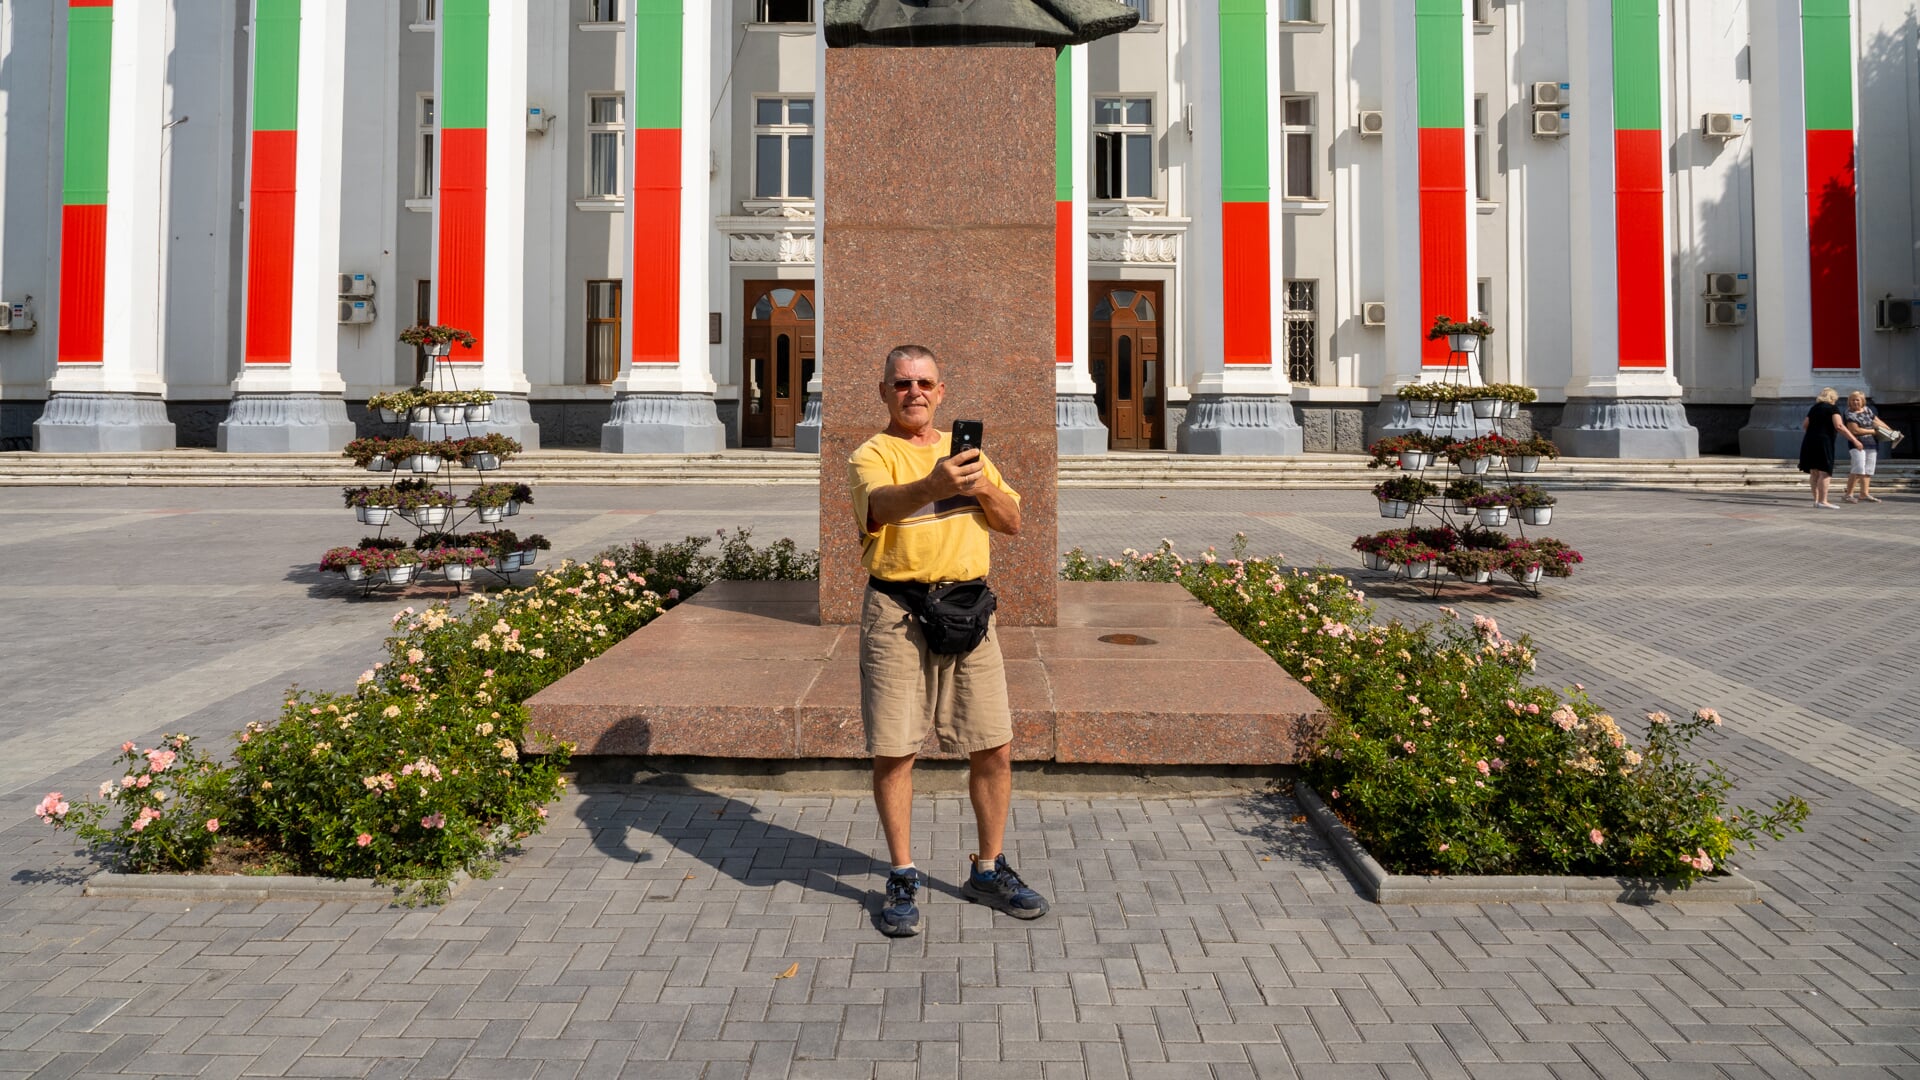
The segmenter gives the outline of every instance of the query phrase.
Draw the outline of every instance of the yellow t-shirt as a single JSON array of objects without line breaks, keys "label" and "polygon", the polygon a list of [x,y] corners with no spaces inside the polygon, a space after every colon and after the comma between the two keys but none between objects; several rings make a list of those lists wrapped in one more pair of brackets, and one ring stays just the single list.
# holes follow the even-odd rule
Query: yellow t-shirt
[{"label": "yellow t-shirt", "polygon": [[[872,576],[885,580],[930,582],[968,580],[987,576],[990,558],[989,530],[984,512],[975,496],[961,495],[923,506],[901,521],[869,530],[868,496],[876,489],[918,481],[932,472],[939,459],[950,455],[951,434],[942,432],[938,442],[922,446],[884,433],[876,434],[855,450],[848,460],[854,515],[863,535],[862,564]],[[1018,503],[1020,496],[1007,485],[997,468],[983,456],[985,478]]]}]

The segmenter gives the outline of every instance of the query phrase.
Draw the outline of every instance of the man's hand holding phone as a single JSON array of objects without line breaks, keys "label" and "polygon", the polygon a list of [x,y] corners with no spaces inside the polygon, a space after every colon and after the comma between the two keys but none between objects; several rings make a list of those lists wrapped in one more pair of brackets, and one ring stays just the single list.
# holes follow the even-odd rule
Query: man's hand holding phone
[{"label": "man's hand holding phone", "polygon": [[930,478],[935,488],[934,496],[935,500],[957,495],[975,494],[978,488],[984,481],[984,462],[978,449],[968,448],[940,460],[936,465]]}]

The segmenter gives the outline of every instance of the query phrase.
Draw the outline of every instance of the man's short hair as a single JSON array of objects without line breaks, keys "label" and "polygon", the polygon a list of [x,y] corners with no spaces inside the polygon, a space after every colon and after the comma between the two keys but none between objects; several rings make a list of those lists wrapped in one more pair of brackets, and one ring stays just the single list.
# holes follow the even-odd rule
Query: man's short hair
[{"label": "man's short hair", "polygon": [[904,344],[895,347],[887,355],[883,371],[884,377],[890,377],[899,361],[907,359],[923,359],[938,364],[938,360],[933,351],[921,345]]}]

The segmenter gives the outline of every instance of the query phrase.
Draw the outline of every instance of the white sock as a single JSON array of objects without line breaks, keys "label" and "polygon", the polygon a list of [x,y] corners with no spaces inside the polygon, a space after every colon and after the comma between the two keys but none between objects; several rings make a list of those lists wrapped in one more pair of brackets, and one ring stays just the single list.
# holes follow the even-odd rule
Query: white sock
[{"label": "white sock", "polygon": [[902,866],[891,867],[892,874],[899,875],[904,874],[915,869],[915,864],[911,862]]}]

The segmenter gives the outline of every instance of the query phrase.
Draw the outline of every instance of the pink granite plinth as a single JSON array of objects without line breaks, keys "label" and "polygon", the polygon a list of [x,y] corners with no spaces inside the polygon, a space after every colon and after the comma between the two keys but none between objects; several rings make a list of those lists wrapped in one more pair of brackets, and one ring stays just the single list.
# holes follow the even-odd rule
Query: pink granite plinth
[{"label": "pink granite plinth", "polygon": [[1053,625],[1057,608],[1055,356],[1054,351],[1054,53],[1038,48],[829,49],[825,89],[833,117],[823,134],[826,175],[819,296],[822,314],[821,618],[828,623],[856,623],[865,576],[859,564],[859,533],[852,519],[845,463],[852,450],[888,423],[878,386],[885,354],[897,344],[922,344],[939,356],[949,392],[936,421],[944,431],[956,417],[984,421],[986,452],[1023,499],[1024,531],[1016,538],[994,537],[991,580],[1000,598],[1000,621],[1008,627]]},{"label": "pink granite plinth", "polygon": [[[1254,765],[1298,762],[1317,744],[1329,719],[1318,699],[1177,585],[1059,583],[1059,626],[1001,628],[1015,728],[1013,750],[1016,760],[1129,765]],[[568,741],[579,755],[646,755],[770,759],[854,759],[866,757],[860,712],[857,626],[819,623],[815,583],[724,582],[711,587],[530,699],[533,749]],[[930,737],[922,756],[946,758]]]}]

